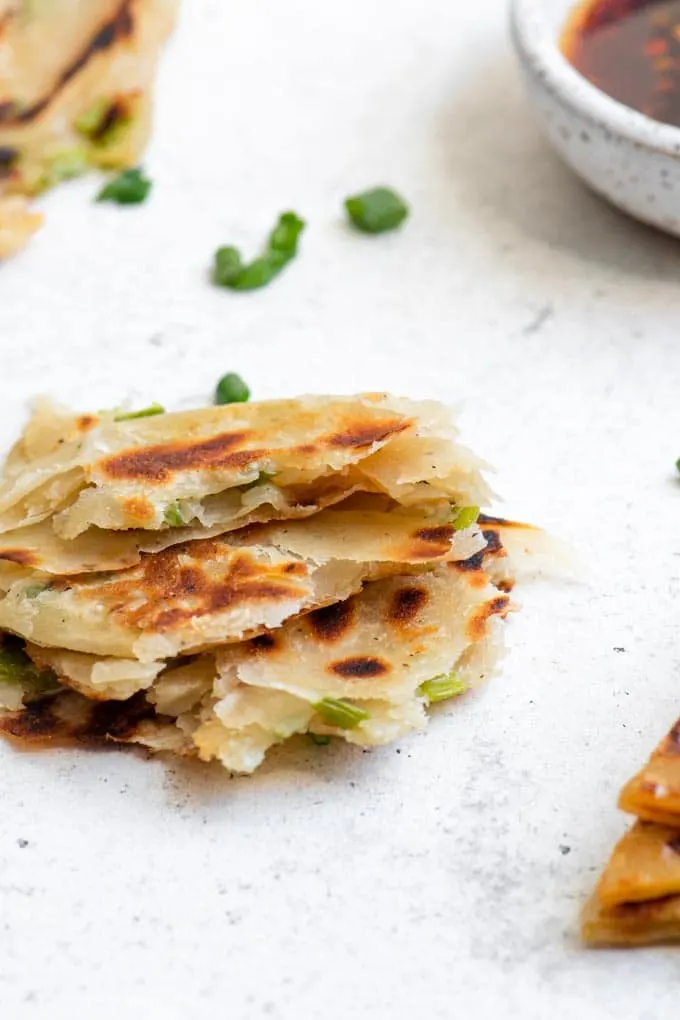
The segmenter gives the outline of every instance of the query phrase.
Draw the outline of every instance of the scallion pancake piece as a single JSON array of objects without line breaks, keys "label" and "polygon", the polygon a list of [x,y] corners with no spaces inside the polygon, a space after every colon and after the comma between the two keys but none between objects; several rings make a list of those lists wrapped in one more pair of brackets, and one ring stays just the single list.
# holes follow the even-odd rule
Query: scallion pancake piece
[{"label": "scallion pancake piece", "polygon": [[48,578],[35,574],[10,583],[0,598],[0,627],[40,645],[93,654],[153,661],[243,638],[276,627],[290,617],[348,597],[368,580],[396,573],[411,565],[424,568],[436,562],[469,557],[485,545],[476,526],[462,532],[413,511],[373,514],[360,511],[344,512],[336,523],[335,511],[329,510],[306,521],[264,525],[210,539],[189,541],[157,553],[143,554],[138,565],[116,572]]},{"label": "scallion pancake piece", "polygon": [[[490,494],[479,468],[457,441],[457,432],[447,413],[437,405],[436,414],[425,404],[385,397],[353,397],[307,397],[294,400],[230,405],[129,420],[100,419],[82,436],[68,436],[60,446],[5,476],[0,485],[0,529],[6,531],[53,516],[56,533],[69,540],[92,526],[105,530],[136,529],[157,530],[181,525],[222,526],[226,528],[248,522],[260,507],[272,507],[268,519],[294,517],[307,506],[313,511],[358,491],[382,493],[397,501],[424,504],[447,500],[461,506],[480,505]],[[400,437],[412,440],[396,477],[371,460]]]},{"label": "scallion pancake piece", "polygon": [[662,824],[676,824],[680,829],[680,719],[654,751],[649,760],[636,776],[627,783],[620,794],[619,805],[621,809],[644,819]]},{"label": "scallion pancake piece", "polygon": [[[188,728],[203,760],[215,758],[234,771],[250,771],[260,763],[267,748],[298,731],[340,737],[364,747],[385,744],[407,732],[424,727],[427,681],[455,674],[459,685],[452,689],[459,692],[484,680],[502,652],[501,622],[511,606],[509,598],[490,585],[484,590],[469,584],[466,575],[444,565],[425,575],[405,575],[373,582],[347,601],[312,613],[243,644],[216,652],[217,680],[195,727],[196,713],[180,717],[179,724]],[[473,656],[472,648],[485,645],[485,655]]]},{"label": "scallion pancake piece", "polygon": [[178,0],[88,0],[87,4],[64,0],[19,0],[1,5],[2,35],[0,42],[0,147],[5,155],[0,189],[11,192],[34,194],[93,167],[135,166],[146,144],[151,126],[153,87],[159,53],[174,21]]},{"label": "scallion pancake piece", "polygon": [[639,945],[680,940],[680,829],[646,822],[637,822],[624,836],[617,845],[594,894],[584,908],[581,920],[583,939],[591,945]]}]

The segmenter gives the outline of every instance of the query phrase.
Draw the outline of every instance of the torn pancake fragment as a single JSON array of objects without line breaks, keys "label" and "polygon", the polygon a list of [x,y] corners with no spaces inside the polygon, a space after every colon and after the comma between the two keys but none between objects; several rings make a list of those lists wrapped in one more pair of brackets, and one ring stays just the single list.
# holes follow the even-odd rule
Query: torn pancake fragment
[{"label": "torn pancake fragment", "polygon": [[316,397],[229,405],[129,419],[85,415],[82,430],[71,430],[57,448],[35,458],[22,453],[25,442],[14,448],[0,483],[0,531],[7,531],[52,518],[56,533],[69,540],[93,527],[106,530],[138,529],[158,530],[191,525],[228,529],[259,520],[292,517],[308,508],[312,513],[357,491],[383,494],[401,505],[421,505],[447,501],[461,506],[480,505],[491,495],[480,470],[483,465],[461,445],[450,413],[434,402],[415,402],[376,394],[351,397]]},{"label": "torn pancake fragment", "polygon": [[132,166],[139,160],[150,132],[153,86],[159,53],[174,23],[178,0],[89,0],[85,3],[61,0],[37,3],[33,0],[0,0],[0,190],[31,195],[93,167]]},{"label": "torn pancake fragment", "polygon": [[[26,707],[4,715],[0,729],[16,737],[62,737],[123,739],[115,726],[102,735],[102,719],[128,719],[126,705],[135,706],[135,719],[165,727],[174,716],[177,745],[207,761],[218,758],[230,771],[251,772],[261,763],[268,748],[298,733],[341,737],[359,746],[378,746],[425,725],[429,681],[456,674],[455,694],[476,685],[492,672],[502,651],[500,624],[510,608],[510,599],[489,584],[482,590],[453,565],[444,565],[429,574],[396,577],[368,584],[357,596],[306,615],[262,636],[162,669],[148,667],[145,697],[123,686],[135,668],[131,662],[26,647],[36,669],[53,668],[55,677],[83,693],[67,695],[61,685],[58,694],[30,700]],[[137,733],[126,726],[124,740],[155,747],[157,732],[152,725]],[[109,697],[128,696],[117,713]],[[109,709],[88,715],[95,699]]]},{"label": "torn pancake fragment", "polygon": [[466,559],[484,546],[484,540],[476,527],[457,534],[452,524],[439,524],[416,512],[373,513],[328,510],[308,520],[256,526],[215,538],[186,542],[154,554],[142,554],[140,564],[123,571],[43,579],[33,573],[9,583],[0,595],[0,627],[39,645],[105,656],[133,657],[146,663],[245,638],[280,625],[289,617],[348,597],[369,580],[400,572],[409,565],[426,567],[442,560]]},{"label": "torn pancake fragment", "polygon": [[617,845],[598,885],[582,914],[582,935],[587,943],[595,945],[637,945],[680,940],[680,720],[657,747],[644,767],[624,786],[619,799],[620,809],[637,816],[638,820]]},{"label": "torn pancake fragment", "polygon": [[[467,559],[485,546],[476,523],[457,531],[451,522],[453,514],[448,504],[424,508],[401,508],[379,497],[367,497],[359,503],[346,501],[326,511],[318,512],[301,527],[299,518],[240,529],[238,538],[224,539],[239,545],[257,540],[293,551],[301,557],[323,555],[324,559],[377,559],[405,563],[434,562],[445,559]],[[6,590],[16,577],[29,577],[37,582],[44,575],[65,576],[120,571],[140,563],[146,554],[156,553],[197,539],[216,538],[231,533],[218,525],[211,528],[178,527],[157,532],[131,529],[126,531],[106,532],[100,529],[90,529],[70,541],[55,534],[50,521],[40,523],[0,534],[0,590]]]},{"label": "torn pancake fragment", "polygon": [[618,843],[593,895],[584,908],[581,920],[583,938],[590,945],[639,945],[680,940],[680,829],[637,821]]},{"label": "torn pancake fragment", "polygon": [[621,792],[618,805],[622,810],[647,820],[680,827],[680,719],[653,752],[648,762],[636,776],[628,782]]}]

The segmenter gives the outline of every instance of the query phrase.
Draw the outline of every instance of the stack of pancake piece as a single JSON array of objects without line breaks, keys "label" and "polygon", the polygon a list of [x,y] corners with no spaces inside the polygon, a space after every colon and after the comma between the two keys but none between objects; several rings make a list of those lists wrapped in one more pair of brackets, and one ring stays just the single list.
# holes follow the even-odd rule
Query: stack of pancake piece
[{"label": "stack of pancake piece", "polygon": [[622,790],[618,806],[637,819],[617,845],[592,897],[585,906],[582,916],[582,933],[585,941],[591,945],[631,946],[680,940],[680,719],[658,746],[645,766]]},{"label": "stack of pancake piece", "polygon": [[249,773],[261,763],[269,747],[300,733],[322,744],[336,737],[364,747],[381,745],[426,725],[428,706],[463,693],[491,674],[502,650],[503,621],[512,607],[509,594],[526,552],[540,551],[542,532],[478,513],[491,496],[479,461],[461,444],[449,410],[436,403],[371,394],[347,397],[307,397],[166,413],[156,406],[136,413],[81,414],[41,401],[6,461],[0,481],[0,731],[19,740],[119,741],[223,763],[230,771]]},{"label": "stack of pancake piece", "polygon": [[175,19],[179,0],[47,0],[0,0],[0,259],[19,249],[42,222],[42,215],[30,209],[25,198],[94,167],[108,169],[134,166],[146,146],[151,126],[153,87],[159,53]]}]

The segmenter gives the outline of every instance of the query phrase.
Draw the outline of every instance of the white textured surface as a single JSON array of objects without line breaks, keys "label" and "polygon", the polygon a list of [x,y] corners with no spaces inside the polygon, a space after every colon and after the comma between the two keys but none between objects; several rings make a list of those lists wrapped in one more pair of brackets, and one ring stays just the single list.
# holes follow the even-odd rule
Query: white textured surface
[{"label": "white textured surface", "polygon": [[[543,145],[530,119],[505,40],[504,15],[497,0],[345,3],[190,0],[165,64],[157,136],[148,162],[157,184],[152,202],[140,210],[91,206],[94,180],[68,187],[48,200],[49,227],[26,253],[0,270],[3,443],[16,433],[28,395],[46,389],[89,408],[155,398],[176,406],[207,395],[222,371],[240,369],[258,396],[377,387],[465,402],[465,434],[497,467],[507,509],[579,540],[591,576],[584,586],[541,584],[524,592],[525,612],[511,621],[511,651],[503,675],[481,693],[439,714],[427,734],[378,753],[308,747],[277,759],[256,779],[228,781],[217,771],[172,767],[127,754],[60,751],[28,755],[0,746],[0,1010],[7,1020],[78,1017],[383,1018],[513,1017],[653,1020],[676,1009],[678,956],[673,950],[584,953],[575,938],[576,914],[624,823],[613,807],[616,792],[678,712],[680,543],[674,461],[680,452],[679,252],[677,244],[628,222],[581,189]],[[269,290],[244,296],[218,292],[204,282],[206,262],[217,243],[234,241],[254,251],[278,212],[291,205],[311,220],[300,260]],[[351,235],[337,217],[343,195],[383,179],[403,190],[415,212],[403,234],[373,239]]]}]

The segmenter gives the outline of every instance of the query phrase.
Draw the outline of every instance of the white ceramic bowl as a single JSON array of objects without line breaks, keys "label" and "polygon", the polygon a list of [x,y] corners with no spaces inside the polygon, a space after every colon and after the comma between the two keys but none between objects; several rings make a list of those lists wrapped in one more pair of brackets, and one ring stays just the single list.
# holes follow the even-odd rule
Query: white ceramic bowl
[{"label": "white ceramic bowl", "polygon": [[530,97],[539,119],[551,143],[572,169],[595,190],[630,215],[680,237],[680,129],[657,122],[621,104],[598,89],[577,72],[560,52],[559,41],[569,14],[575,5],[574,0],[511,0],[511,27],[513,40],[527,81]]}]

